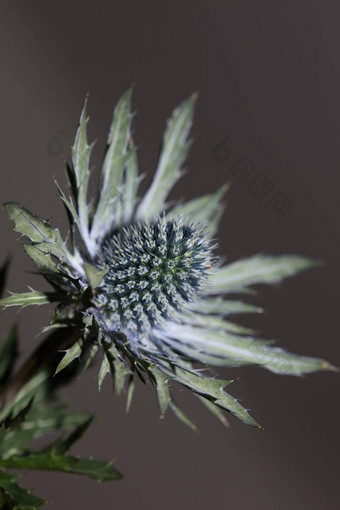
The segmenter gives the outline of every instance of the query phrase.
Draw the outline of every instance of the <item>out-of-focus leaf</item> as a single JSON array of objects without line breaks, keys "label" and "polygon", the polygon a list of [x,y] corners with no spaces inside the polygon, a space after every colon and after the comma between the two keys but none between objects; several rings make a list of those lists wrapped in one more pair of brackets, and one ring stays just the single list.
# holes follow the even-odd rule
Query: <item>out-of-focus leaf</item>
[{"label": "out-of-focus leaf", "polygon": [[172,116],[167,125],[163,140],[163,144],[159,160],[158,166],[149,189],[142,200],[137,209],[136,214],[137,220],[146,220],[156,216],[164,209],[166,197],[173,186],[180,176],[182,169],[182,165],[186,157],[191,144],[188,140],[188,136],[192,123],[194,106],[197,95],[193,94],[190,98],[185,101],[174,111]]},{"label": "out-of-focus leaf", "polygon": [[84,434],[87,430],[93,421],[95,416],[87,415],[74,429],[73,431],[65,436],[63,436],[52,443],[48,449],[53,451],[59,454],[63,454],[67,452]]},{"label": "out-of-focus leaf", "polygon": [[203,314],[207,314],[224,315],[225,316],[233,314],[250,313],[263,313],[264,310],[262,308],[239,301],[227,300],[220,298],[208,298],[195,302],[187,304],[187,308]]},{"label": "out-of-focus leaf", "polygon": [[[27,405],[14,416],[6,418],[4,425],[0,430],[0,457],[7,458],[13,455],[23,454],[29,450],[29,446],[32,440],[37,438],[50,431],[55,431],[60,430],[65,431],[70,429],[76,427],[69,437],[81,437],[76,435],[77,429],[82,430],[85,424],[89,424],[93,417],[86,413],[75,413],[70,411],[67,407],[62,405],[54,407],[38,404],[32,405],[33,397]],[[66,437],[59,441],[66,444]]]},{"label": "out-of-focus leaf", "polygon": [[205,328],[227,331],[232,333],[236,333],[242,335],[250,335],[255,333],[254,330],[234,323],[226,320],[223,318],[214,316],[206,315],[202,315],[198,313],[183,313],[181,316],[181,323],[188,325],[197,327],[201,326]]},{"label": "out-of-focus leaf", "polygon": [[180,217],[184,218],[187,222],[199,222],[200,224],[205,226],[205,234],[210,237],[216,233],[220,217],[221,205],[221,201],[229,188],[229,184],[226,184],[213,194],[206,195],[177,206],[175,207],[169,212],[168,217],[172,219]]},{"label": "out-of-focus leaf", "polygon": [[9,266],[10,261],[11,260],[7,259],[0,268],[0,296],[2,295],[6,281],[8,268]]},{"label": "out-of-focus leaf", "polygon": [[10,306],[21,306],[23,307],[31,305],[38,305],[50,303],[57,300],[54,296],[57,296],[52,293],[45,293],[37,291],[33,291],[25,293],[14,293],[7,297],[0,300],[0,305],[5,307]]},{"label": "out-of-focus leaf", "polygon": [[31,494],[28,490],[24,489],[18,485],[15,481],[20,475],[7,473],[6,471],[0,470],[0,487],[4,492],[10,499],[10,502],[6,501],[6,504],[10,504],[12,506],[2,507],[6,510],[35,510],[39,507],[43,505],[45,501],[38,497]]},{"label": "out-of-focus leaf", "polygon": [[169,404],[169,406],[179,420],[195,432],[197,432],[197,427],[187,416],[177,404],[172,400],[171,400]]},{"label": "out-of-focus leaf", "polygon": [[122,479],[121,473],[117,470],[108,462],[95,460],[90,458],[80,458],[72,456],[59,454],[52,450],[42,454],[31,454],[24,456],[14,456],[8,459],[0,460],[0,466],[5,468],[22,469],[32,469],[50,471],[59,471],[72,473],[89,477],[99,482]]},{"label": "out-of-focus leaf", "polygon": [[5,307],[10,306],[20,306],[25,307],[31,305],[38,305],[50,303],[59,301],[61,295],[54,293],[47,293],[36,291],[32,291],[25,293],[14,293],[7,297],[0,300],[0,305]]},{"label": "out-of-focus leaf", "polygon": [[18,326],[14,325],[7,336],[2,342],[0,348],[0,385],[5,384],[11,374],[13,367],[17,357],[18,351],[17,347],[18,345],[18,334],[17,327]]},{"label": "out-of-focus leaf", "polygon": [[126,407],[126,412],[129,412],[131,405],[132,400],[135,386],[135,382],[133,376],[130,376],[130,378],[128,382],[127,394]]},{"label": "out-of-focus leaf", "polygon": [[214,403],[199,395],[197,395],[198,398],[207,409],[218,418],[225,427],[229,427],[229,423],[226,418],[224,413],[221,408],[217,407]]}]

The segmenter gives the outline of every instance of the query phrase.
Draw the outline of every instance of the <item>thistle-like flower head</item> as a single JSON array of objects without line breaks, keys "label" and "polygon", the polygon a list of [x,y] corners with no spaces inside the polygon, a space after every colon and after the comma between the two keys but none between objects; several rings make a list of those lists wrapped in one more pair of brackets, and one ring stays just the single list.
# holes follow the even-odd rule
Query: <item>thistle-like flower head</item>
[{"label": "thistle-like flower head", "polygon": [[107,269],[102,281],[99,285],[94,300],[99,309],[103,310],[110,329],[125,331],[129,337],[141,338],[157,327],[166,327],[166,320],[172,318],[175,312],[180,312],[187,303],[197,300],[199,293],[207,282],[212,256],[208,241],[196,227],[183,224],[179,221],[160,219],[151,224],[147,223],[124,228],[122,234],[114,235],[103,244],[101,256],[102,268]]},{"label": "thistle-like flower head", "polygon": [[295,355],[273,346],[270,341],[258,339],[254,331],[232,322],[229,317],[234,314],[259,313],[262,309],[230,297],[248,291],[253,284],[274,284],[316,263],[301,256],[271,256],[257,255],[224,266],[214,253],[216,232],[223,208],[221,203],[228,186],[224,186],[217,192],[170,207],[166,202],[168,193],[182,173],[182,168],[190,143],[188,139],[196,96],[192,96],[176,109],[166,128],[158,165],[152,183],[143,198],[138,198],[139,180],[136,152],[131,136],[130,89],[121,98],[115,110],[108,140],[97,197],[88,200],[89,164],[92,147],[87,141],[85,104],[72,151],[72,163],[65,166],[72,196],[59,189],[61,198],[66,207],[70,224],[69,242],[64,241],[57,229],[16,203],[6,203],[6,208],[15,225],[15,230],[30,239],[24,248],[54,289],[51,293],[33,292],[12,295],[2,300],[1,305],[24,305],[57,302],[50,326],[63,325],[77,329],[79,338],[65,354],[57,369],[57,373],[82,354],[88,356],[88,364],[100,352],[102,359],[98,378],[99,388],[107,373],[111,371],[118,394],[127,386],[128,406],[131,400],[136,374],[144,383],[148,378],[156,388],[161,414],[169,407],[188,425],[195,427],[174,402],[169,383],[173,380],[193,391],[207,407],[225,423],[224,409],[248,424],[257,425],[246,409],[223,389],[233,381],[219,379],[202,372],[202,366],[238,366],[248,364],[260,365],[276,373],[297,375],[333,367],[324,360]]}]

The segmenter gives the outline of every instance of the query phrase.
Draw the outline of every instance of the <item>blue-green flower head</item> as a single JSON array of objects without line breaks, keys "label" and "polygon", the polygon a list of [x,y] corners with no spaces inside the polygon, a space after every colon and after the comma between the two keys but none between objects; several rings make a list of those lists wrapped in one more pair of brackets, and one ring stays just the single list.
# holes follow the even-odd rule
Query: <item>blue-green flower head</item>
[{"label": "blue-green flower head", "polygon": [[102,250],[102,264],[107,271],[97,290],[96,301],[100,309],[104,311],[108,321],[113,328],[124,330],[128,335],[134,332],[145,333],[155,326],[159,326],[190,302],[196,300],[207,281],[212,262],[212,255],[209,243],[197,226],[184,224],[179,220],[168,221],[164,218],[150,224],[146,223],[123,228],[123,233],[109,238],[104,244]]},{"label": "blue-green flower head", "polygon": [[225,422],[221,408],[230,412],[247,424],[258,425],[244,407],[223,389],[233,381],[216,379],[202,372],[202,366],[222,366],[259,365],[275,373],[297,375],[333,367],[321,359],[295,355],[273,346],[271,342],[257,338],[254,330],[235,323],[230,317],[236,314],[262,312],[260,307],[240,301],[235,295],[247,296],[253,284],[274,284],[316,263],[300,256],[273,256],[257,255],[224,265],[217,261],[212,252],[224,206],[222,201],[229,185],[224,186],[215,192],[181,203],[167,203],[168,194],[183,172],[183,165],[191,143],[189,138],[196,95],[192,95],[175,110],[166,127],[159,159],[151,184],[143,195],[139,190],[140,176],[137,159],[137,151],[131,136],[131,89],[121,97],[115,109],[96,196],[89,198],[91,144],[87,143],[87,123],[86,104],[82,112],[72,152],[72,163],[66,166],[71,196],[60,190],[61,199],[66,207],[70,224],[68,241],[64,241],[59,231],[16,203],[7,203],[6,208],[15,224],[15,230],[29,238],[30,242],[24,248],[54,289],[51,293],[32,292],[11,296],[1,301],[3,305],[58,303],[51,322],[77,328],[77,341],[66,353],[56,371],[61,370],[76,358],[90,352],[89,362],[98,353],[102,358],[98,379],[100,388],[107,373],[111,372],[117,394],[126,389],[130,405],[135,374],[145,383],[148,379],[156,389],[162,416],[168,407],[187,424],[191,423],[175,403],[168,384],[172,380],[193,391],[212,412]]}]

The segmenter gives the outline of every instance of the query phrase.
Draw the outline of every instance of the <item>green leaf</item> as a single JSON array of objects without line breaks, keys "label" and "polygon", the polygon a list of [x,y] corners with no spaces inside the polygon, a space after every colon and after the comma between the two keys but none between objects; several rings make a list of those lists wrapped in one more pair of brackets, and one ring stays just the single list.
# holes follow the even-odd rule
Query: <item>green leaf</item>
[{"label": "green leaf", "polygon": [[264,310],[262,308],[239,301],[227,300],[222,299],[224,298],[206,298],[196,302],[190,303],[186,305],[188,309],[198,312],[202,314],[210,314],[221,315],[225,316],[233,314],[250,313],[263,313]]},{"label": "green leaf", "polygon": [[67,252],[66,248],[62,240],[58,230],[51,227],[49,222],[34,215],[29,211],[15,202],[5,203],[5,209],[15,224],[14,231],[26,236],[34,243],[46,243],[51,245],[51,249],[56,246],[61,256],[66,256]]},{"label": "green leaf", "polygon": [[1,470],[0,473],[0,486],[3,490],[12,500],[13,506],[9,507],[15,510],[34,510],[43,505],[45,501],[36,496],[32,494],[27,490],[20,487],[15,481],[19,475],[11,474]]},{"label": "green leaf", "polygon": [[53,451],[58,454],[63,454],[67,452],[84,434],[90,426],[94,420],[94,416],[88,415],[75,427],[73,431],[65,436],[60,438],[53,442],[47,450]]},{"label": "green leaf", "polygon": [[214,193],[187,202],[181,205],[179,205],[173,208],[168,215],[169,218],[174,219],[181,217],[190,222],[199,222],[205,226],[205,234],[210,237],[216,233],[220,217],[220,212],[224,210],[221,205],[221,201],[230,186],[228,183]]},{"label": "green leaf", "polygon": [[246,409],[233,397],[224,391],[224,387],[234,382],[230,380],[222,380],[204,377],[201,376],[189,370],[185,370],[179,367],[175,367],[175,374],[162,366],[162,370],[169,374],[174,380],[187,387],[194,392],[209,400],[215,404],[231,413],[246,424],[259,427],[255,420],[251,417]]},{"label": "green leaf", "polygon": [[57,264],[51,259],[50,255],[39,249],[39,245],[27,245],[23,245],[26,252],[32,259],[37,265],[40,271],[47,274],[60,273]]},{"label": "green leaf", "polygon": [[128,383],[127,393],[126,412],[129,412],[131,405],[132,400],[135,387],[135,383],[134,378],[133,376],[130,376]]},{"label": "green leaf", "polygon": [[137,156],[136,149],[131,142],[131,145],[123,177],[122,189],[121,196],[121,218],[120,223],[124,225],[131,221],[134,213],[137,195],[138,186],[139,182],[137,160]]},{"label": "green leaf", "polygon": [[172,400],[171,402],[170,400],[169,406],[179,420],[194,431],[195,432],[197,432],[197,426],[193,423],[176,403]]},{"label": "green leaf", "polygon": [[57,181],[55,181],[55,183],[59,192],[59,196],[60,198],[63,202],[67,212],[69,221],[71,228],[71,230],[74,223],[78,226],[79,231],[83,238],[86,234],[81,228],[80,224],[80,220],[76,207],[73,202],[72,197],[67,198],[65,194],[59,185]]},{"label": "green leaf", "polygon": [[297,355],[287,352],[280,348],[269,345],[272,341],[256,339],[251,337],[233,335],[226,332],[205,328],[197,328],[186,325],[177,325],[168,323],[167,334],[172,337],[171,343],[172,347],[176,338],[178,342],[178,350],[183,351],[193,359],[203,362],[208,362],[209,358],[209,364],[219,366],[236,366],[252,364],[261,366],[275,373],[289,375],[300,375],[317,371],[326,370],[335,370],[335,368],[326,361],[321,359]]},{"label": "green leaf", "polygon": [[214,403],[199,395],[197,395],[197,396],[202,403],[214,416],[218,418],[225,427],[229,427],[229,423],[225,416],[225,415],[221,408],[217,407]]},{"label": "green leaf", "polygon": [[155,380],[155,384],[157,393],[158,401],[161,414],[161,418],[163,418],[171,400],[170,391],[169,393],[168,377],[163,373],[155,366],[150,366],[149,370],[152,374]]},{"label": "green leaf", "polygon": [[285,278],[292,276],[300,271],[304,270],[321,264],[317,261],[296,255],[276,256],[256,255],[251,257],[232,263],[217,270],[210,278],[211,286],[205,290],[205,294],[216,294],[238,292],[248,286],[256,284],[273,284],[281,282]]},{"label": "green leaf", "polygon": [[[110,367],[110,370],[114,378],[114,388],[117,395],[120,395],[124,387],[126,377],[130,375],[131,371],[128,367],[125,362],[122,358],[119,352],[114,345],[110,337],[106,337],[105,334],[101,339],[101,343],[104,349],[106,357]],[[103,361],[100,371],[98,381],[99,389],[107,372],[107,364]]]},{"label": "green leaf", "polygon": [[61,295],[54,293],[47,293],[36,291],[32,291],[25,293],[14,293],[7,297],[0,300],[0,305],[5,307],[10,306],[20,306],[25,307],[31,305],[38,305],[50,303],[59,301]]},{"label": "green leaf", "polygon": [[58,471],[71,473],[86,476],[99,482],[122,479],[121,473],[117,470],[108,462],[95,460],[90,458],[82,458],[66,455],[60,455],[54,451],[50,451],[42,454],[31,454],[24,456],[14,456],[8,459],[0,460],[0,467],[19,469],[32,469],[50,471]]},{"label": "green leaf", "polygon": [[200,313],[182,313],[180,317],[181,323],[188,325],[197,327],[201,326],[204,328],[214,329],[219,330],[226,331],[243,335],[247,335],[254,334],[254,330],[234,323],[226,320],[221,317],[212,316],[199,314]]},{"label": "green leaf", "polygon": [[185,159],[191,143],[187,139],[192,123],[194,106],[197,95],[193,94],[190,98],[183,102],[173,113],[172,117],[169,121],[164,135],[162,148],[157,169],[150,187],[136,210],[136,220],[146,220],[154,217],[164,209],[166,198],[170,190],[181,175],[182,165]]},{"label": "green leaf", "polygon": [[72,159],[74,171],[76,179],[77,192],[77,201],[79,220],[79,230],[85,242],[88,240],[89,226],[89,217],[87,199],[88,184],[90,175],[89,162],[93,146],[93,144],[88,145],[87,140],[87,130],[86,126],[88,121],[86,114],[87,98],[86,100],[81,114],[79,126],[72,149]]},{"label": "green leaf", "polygon": [[57,374],[65,368],[73,361],[81,356],[82,352],[83,352],[84,340],[85,339],[81,338],[75,342],[70,348],[66,350],[64,355],[62,359],[58,365],[55,372],[55,376]]},{"label": "green leaf", "polygon": [[103,357],[103,358],[100,369],[98,375],[98,386],[99,392],[101,388],[104,380],[106,376],[110,371],[110,364],[106,354]]},{"label": "green leaf", "polygon": [[96,289],[103,279],[108,270],[109,269],[99,270],[94,266],[91,264],[84,264],[84,266],[83,267],[90,286],[92,290]]},{"label": "green leaf", "polygon": [[15,362],[17,358],[18,350],[18,332],[17,325],[14,325],[7,336],[1,344],[0,351],[0,386],[6,383],[10,376]]},{"label": "green leaf", "polygon": [[91,232],[91,237],[94,242],[104,236],[112,227],[114,210],[118,188],[124,168],[129,156],[127,149],[130,134],[131,116],[131,97],[132,91],[130,89],[123,94],[115,109],[112,123],[108,138],[107,149],[103,164],[102,173],[102,180],[100,188],[100,195],[94,216]]},{"label": "green leaf", "polygon": [[32,407],[33,397],[28,404],[14,415],[6,418],[4,425],[0,430],[0,457],[7,458],[13,455],[23,454],[28,451],[31,441],[51,431],[62,430],[64,431],[76,427],[74,434],[77,429],[84,426],[92,417],[86,413],[76,413],[72,412],[65,406],[60,405],[55,407],[45,406],[38,402],[34,402]]}]

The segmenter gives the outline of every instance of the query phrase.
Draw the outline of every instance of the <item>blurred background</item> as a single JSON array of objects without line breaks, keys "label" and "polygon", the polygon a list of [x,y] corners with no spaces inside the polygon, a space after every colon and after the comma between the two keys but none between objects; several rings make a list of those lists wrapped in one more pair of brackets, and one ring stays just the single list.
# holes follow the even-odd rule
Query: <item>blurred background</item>
[{"label": "blurred background", "polygon": [[[125,89],[135,82],[133,105],[135,112],[134,127],[141,171],[147,174],[142,187],[146,186],[154,169],[165,124],[173,108],[196,89],[200,93],[193,131],[195,142],[186,165],[191,171],[180,180],[171,197],[192,198],[216,189],[227,181],[233,181],[219,235],[219,252],[232,260],[259,252],[304,254],[325,260],[325,267],[308,271],[276,288],[261,288],[254,302],[267,309],[265,316],[248,319],[268,337],[295,352],[323,357],[340,366],[339,348],[340,166],[340,4],[336,1],[301,0],[292,2],[237,0],[181,2],[136,1],[56,2],[1,1],[0,59],[1,147],[0,201],[17,200],[65,231],[66,222],[53,180],[64,183],[62,159],[68,157],[85,96],[89,92],[90,139],[97,139],[93,165],[99,165],[115,103]],[[170,415],[160,421],[154,391],[139,385],[129,414],[125,414],[125,399],[114,397],[108,377],[99,395],[96,382],[96,365],[63,393],[74,409],[93,411],[98,415],[98,422],[75,449],[76,453],[112,459],[125,476],[124,481],[100,484],[73,475],[27,473],[21,483],[48,499],[55,510],[107,508],[148,510],[182,508],[310,510],[339,508],[339,374],[321,373],[302,378],[279,377],[258,368],[223,369],[218,376],[237,379],[230,391],[247,406],[265,431],[254,430],[231,418],[227,430],[192,396],[180,391],[178,397],[201,431],[196,435]],[[22,249],[3,210],[0,215],[1,264],[9,254],[13,257],[7,288],[14,291],[45,288]],[[19,321],[23,357],[41,341],[37,334],[49,318],[48,308],[2,312],[0,325],[7,331],[14,319]]]}]

